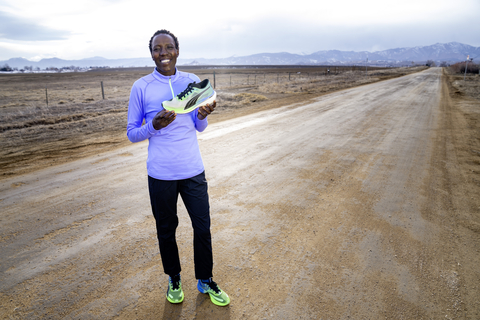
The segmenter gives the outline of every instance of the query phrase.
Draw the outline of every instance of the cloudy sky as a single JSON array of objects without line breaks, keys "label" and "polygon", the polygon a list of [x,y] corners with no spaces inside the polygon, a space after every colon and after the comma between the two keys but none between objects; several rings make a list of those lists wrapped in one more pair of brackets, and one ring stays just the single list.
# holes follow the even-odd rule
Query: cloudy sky
[{"label": "cloudy sky", "polygon": [[209,0],[148,1],[144,0],[0,0],[0,61],[19,56],[33,61],[43,58],[81,59],[96,56],[112,59],[123,58],[149,57],[148,42],[152,34],[159,29],[169,29],[180,39],[180,58],[223,58],[235,55],[239,56],[265,52],[311,53],[322,50],[375,51],[400,47],[411,47],[456,41],[476,47],[480,46],[480,0],[404,0],[400,1],[384,0],[331,0],[327,1],[309,0],[278,1],[244,0],[239,1]]}]

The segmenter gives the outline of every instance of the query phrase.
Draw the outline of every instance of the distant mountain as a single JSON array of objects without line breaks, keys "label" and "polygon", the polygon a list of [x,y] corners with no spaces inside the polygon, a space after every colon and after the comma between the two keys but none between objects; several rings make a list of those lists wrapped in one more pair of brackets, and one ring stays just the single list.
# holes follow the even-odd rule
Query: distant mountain
[{"label": "distant mountain", "polygon": [[[365,64],[367,57],[369,65],[402,65],[414,63],[424,63],[428,60],[432,60],[438,63],[445,61],[449,63],[464,61],[468,55],[473,58],[480,59],[480,48],[455,42],[443,44],[438,43],[433,45],[407,48],[399,48],[373,52],[361,51],[362,52],[332,50],[315,52],[310,54],[293,54],[285,52],[277,53],[263,53],[246,56],[212,59],[197,58],[193,59],[178,59],[178,65],[286,65],[346,65]],[[73,66],[82,68],[97,67],[154,67],[152,58],[108,59],[101,57],[93,57],[79,60],[64,60],[56,58],[44,59],[37,62],[21,58],[14,58],[4,61],[0,61],[0,66],[7,64],[11,67],[21,69],[27,66],[40,69],[69,67]]]},{"label": "distant mountain", "polygon": [[450,63],[465,61],[468,55],[473,58],[476,57],[480,58],[480,47],[475,47],[455,42],[444,44],[436,44],[429,46],[406,48],[399,48],[373,52],[361,51],[363,52],[331,50],[315,52],[311,54],[302,54],[304,55],[285,53],[268,53],[256,54],[248,56],[217,59],[195,59],[198,64],[215,65],[318,65],[365,64],[367,57],[369,64],[410,64],[412,61],[416,63],[423,63],[429,60],[433,60],[439,63],[443,61]]},{"label": "distant mountain", "polygon": [[55,58],[43,59],[37,62],[28,60],[23,58],[14,58],[4,61],[0,61],[0,66],[7,64],[12,68],[17,67],[15,68],[21,69],[26,67],[30,67],[43,69],[50,68],[57,68],[70,67],[72,66],[81,68],[98,67],[137,67],[154,66],[153,62],[151,58],[140,58],[118,59],[108,59],[101,57],[94,57],[78,60],[66,60]]}]

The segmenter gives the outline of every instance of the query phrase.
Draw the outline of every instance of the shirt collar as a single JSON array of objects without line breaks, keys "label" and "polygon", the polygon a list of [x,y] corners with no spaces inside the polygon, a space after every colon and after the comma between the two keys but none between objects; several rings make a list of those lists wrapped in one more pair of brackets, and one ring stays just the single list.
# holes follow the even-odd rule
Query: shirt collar
[{"label": "shirt collar", "polygon": [[158,72],[155,66],[153,74],[155,78],[162,82],[168,83],[170,78],[173,83],[178,77],[179,75],[179,72],[177,68],[175,66],[175,74],[171,76],[165,76]]}]

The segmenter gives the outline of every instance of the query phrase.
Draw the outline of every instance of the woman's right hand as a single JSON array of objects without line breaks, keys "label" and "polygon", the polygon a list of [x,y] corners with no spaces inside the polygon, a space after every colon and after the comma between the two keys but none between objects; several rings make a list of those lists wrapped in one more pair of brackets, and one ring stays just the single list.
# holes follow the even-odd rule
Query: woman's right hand
[{"label": "woman's right hand", "polygon": [[164,109],[156,114],[152,121],[153,126],[155,130],[160,130],[158,129],[164,128],[174,121],[176,117],[176,113],[173,111],[168,111]]}]

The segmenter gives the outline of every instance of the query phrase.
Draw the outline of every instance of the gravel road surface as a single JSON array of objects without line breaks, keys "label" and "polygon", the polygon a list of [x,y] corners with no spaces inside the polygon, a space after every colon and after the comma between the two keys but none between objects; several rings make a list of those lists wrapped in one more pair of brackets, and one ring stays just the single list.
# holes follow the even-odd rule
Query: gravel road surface
[{"label": "gravel road surface", "polygon": [[466,289],[467,284],[478,285],[478,251],[478,243],[469,241],[467,232],[459,224],[452,187],[446,179],[456,165],[446,154],[444,140],[440,139],[443,97],[441,68],[433,68],[423,72],[321,96],[312,103],[285,106],[210,125],[204,133],[198,134],[209,186],[214,253],[214,278],[233,299],[229,307],[213,306],[206,295],[197,292],[193,271],[192,229],[184,205],[179,202],[180,225],[177,234],[183,269],[182,273],[185,301],[178,306],[166,302],[167,277],[163,274],[148,197],[146,167],[147,142],[135,144],[122,149],[1,181],[0,186],[0,271],[0,318],[5,319],[286,319],[417,319],[478,318],[478,289]]}]

